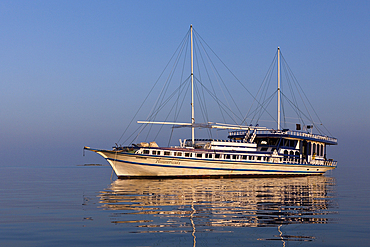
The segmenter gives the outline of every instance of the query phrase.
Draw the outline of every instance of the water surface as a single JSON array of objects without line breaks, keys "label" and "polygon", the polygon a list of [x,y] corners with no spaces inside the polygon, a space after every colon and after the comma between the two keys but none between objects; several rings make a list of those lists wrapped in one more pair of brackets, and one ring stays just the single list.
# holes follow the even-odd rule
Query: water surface
[{"label": "water surface", "polygon": [[[369,239],[368,232],[369,207],[363,200],[368,190],[354,191],[355,186],[343,186],[346,182],[341,175],[330,174],[325,176],[273,178],[203,179],[142,179],[118,180],[113,176],[111,181],[111,169],[107,166],[74,166],[61,167],[0,167],[1,176],[0,185],[1,198],[0,203],[0,244],[6,246],[135,246],[313,246],[345,246],[349,245],[366,246]],[[355,196],[358,201],[352,201]]]}]

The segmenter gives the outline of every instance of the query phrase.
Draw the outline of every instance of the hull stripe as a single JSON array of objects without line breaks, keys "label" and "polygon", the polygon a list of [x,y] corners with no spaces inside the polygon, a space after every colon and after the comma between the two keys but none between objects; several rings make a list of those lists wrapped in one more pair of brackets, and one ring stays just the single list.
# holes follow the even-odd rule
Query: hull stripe
[{"label": "hull stripe", "polygon": [[287,173],[291,173],[316,174],[321,174],[325,172],[313,171],[294,171],[270,170],[250,169],[240,169],[222,168],[202,167],[198,167],[194,166],[190,167],[191,166],[169,165],[163,164],[143,163],[127,161],[109,158],[106,158],[107,160],[125,163],[134,164],[134,165],[149,166],[163,167],[172,168],[193,169],[214,170],[235,171],[254,171],[272,173],[270,172]]}]

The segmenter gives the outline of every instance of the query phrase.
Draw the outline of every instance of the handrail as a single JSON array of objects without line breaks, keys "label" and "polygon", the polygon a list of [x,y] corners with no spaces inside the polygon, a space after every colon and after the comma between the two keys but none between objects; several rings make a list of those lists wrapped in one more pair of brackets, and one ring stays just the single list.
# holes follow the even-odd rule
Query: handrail
[{"label": "handrail", "polygon": [[[296,131],[290,131],[290,130],[282,132],[283,131],[271,130],[257,130],[257,134],[269,134],[276,135],[287,134],[295,136],[312,138],[322,140],[329,141],[335,143],[337,143],[337,138],[321,135],[317,134],[313,134]],[[229,132],[229,136],[242,135],[246,134],[248,132],[244,131],[232,131],[234,132]]]}]

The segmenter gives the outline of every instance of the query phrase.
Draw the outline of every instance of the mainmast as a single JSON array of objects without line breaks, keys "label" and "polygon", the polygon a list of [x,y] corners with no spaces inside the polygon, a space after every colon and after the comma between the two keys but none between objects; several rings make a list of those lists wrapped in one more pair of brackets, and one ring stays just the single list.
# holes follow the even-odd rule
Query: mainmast
[{"label": "mainmast", "polygon": [[194,145],[195,140],[194,126],[193,126],[195,122],[194,109],[194,97],[193,93],[194,89],[193,80],[193,32],[192,25],[190,26],[191,42],[191,113],[192,133],[192,145]]},{"label": "mainmast", "polygon": [[277,103],[278,110],[277,108],[278,112],[278,117],[277,115],[278,119],[277,128],[279,131],[281,127],[280,125],[281,109],[280,102],[281,104],[280,99],[281,94],[280,89],[280,48],[278,47],[277,63],[278,65],[278,87],[277,91],[278,105]]}]

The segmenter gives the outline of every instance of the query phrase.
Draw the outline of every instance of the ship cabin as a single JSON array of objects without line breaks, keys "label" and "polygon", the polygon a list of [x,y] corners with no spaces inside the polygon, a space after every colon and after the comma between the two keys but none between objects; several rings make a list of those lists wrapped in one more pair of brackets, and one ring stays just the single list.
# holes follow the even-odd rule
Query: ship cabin
[{"label": "ship cabin", "polygon": [[242,140],[252,142],[257,145],[257,151],[260,152],[276,153],[280,156],[283,156],[283,161],[296,163],[311,164],[317,164],[332,163],[333,161],[326,158],[326,149],[328,145],[337,145],[337,140],[338,139],[322,135],[307,133],[299,131],[291,131],[286,129],[282,130],[272,130],[257,130],[250,135],[249,131],[237,131],[229,132],[229,138],[232,140]]},{"label": "ship cabin", "polygon": [[206,139],[190,139],[180,140],[180,146],[165,148],[160,148],[155,142],[147,143],[141,143],[136,146],[135,153],[146,155],[181,157],[188,158],[213,159],[219,159],[239,161],[262,161],[275,163],[302,164],[336,166],[337,162],[326,158],[326,150],[328,145],[337,145],[337,139],[322,135],[307,133],[299,131],[264,129],[263,130],[245,131],[235,131],[229,132],[228,140]]}]

